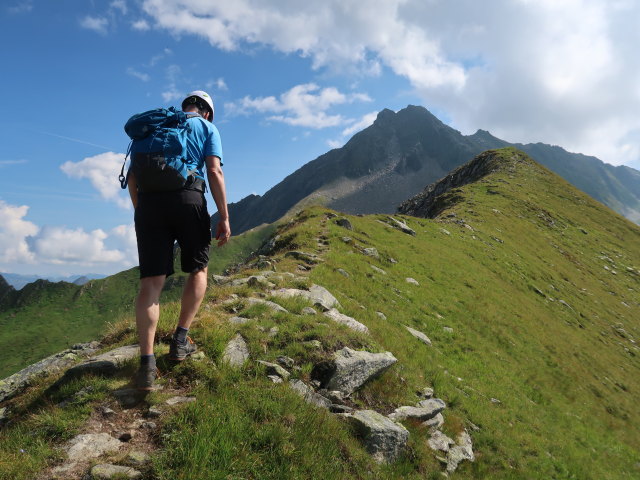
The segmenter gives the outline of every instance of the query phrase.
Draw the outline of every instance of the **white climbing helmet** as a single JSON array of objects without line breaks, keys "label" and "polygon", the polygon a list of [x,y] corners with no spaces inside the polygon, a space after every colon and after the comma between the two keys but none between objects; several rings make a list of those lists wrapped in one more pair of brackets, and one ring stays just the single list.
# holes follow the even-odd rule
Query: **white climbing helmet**
[{"label": "white climbing helmet", "polygon": [[[212,98],[204,91],[200,90],[196,90],[189,93],[183,101],[182,106],[183,110],[188,104],[195,104],[203,107],[208,106],[210,110],[211,116],[210,120],[213,120],[214,111],[214,107]],[[206,102],[203,106],[202,101]]]}]

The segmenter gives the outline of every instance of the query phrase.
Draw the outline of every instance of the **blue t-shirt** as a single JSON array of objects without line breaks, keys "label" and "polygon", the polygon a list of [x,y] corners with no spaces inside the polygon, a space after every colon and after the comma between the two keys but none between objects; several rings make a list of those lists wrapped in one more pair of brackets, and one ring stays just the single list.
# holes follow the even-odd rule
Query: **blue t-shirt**
[{"label": "blue t-shirt", "polygon": [[205,178],[204,173],[205,157],[210,156],[216,156],[220,158],[220,164],[223,165],[223,159],[221,139],[217,128],[210,122],[199,116],[187,119],[192,131],[187,135],[187,164],[190,170],[195,169],[202,178]]}]

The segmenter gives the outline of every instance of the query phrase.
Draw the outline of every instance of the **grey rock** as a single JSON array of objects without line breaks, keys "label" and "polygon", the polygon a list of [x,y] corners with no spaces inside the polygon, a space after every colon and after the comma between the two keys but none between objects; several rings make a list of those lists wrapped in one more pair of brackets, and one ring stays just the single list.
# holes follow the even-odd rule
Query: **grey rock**
[{"label": "grey rock", "polygon": [[402,426],[390,420],[379,413],[372,410],[360,410],[348,415],[349,420],[359,433],[364,442],[366,449],[373,457],[376,462],[381,463],[391,463],[397,460],[405,448],[409,437],[409,432]]},{"label": "grey rock", "polygon": [[272,291],[271,294],[280,298],[302,297],[307,299],[316,306],[318,306],[324,311],[340,306],[338,301],[326,288],[314,284],[308,290],[294,289],[281,289]]},{"label": "grey rock", "polygon": [[298,251],[290,251],[285,254],[285,257],[289,258],[293,258],[304,262],[310,265],[314,265],[321,262],[323,260],[319,256],[314,254]]},{"label": "grey rock", "polygon": [[75,345],[70,349],[61,351],[23,369],[0,381],[0,402],[3,402],[22,392],[27,387],[32,384],[35,380],[63,370],[76,363],[78,359],[87,357],[95,352],[99,346],[98,342],[92,342],[88,343]]},{"label": "grey rock", "polygon": [[343,314],[334,308],[324,313],[325,316],[336,322],[346,326],[351,329],[365,333],[370,333],[367,327],[353,318]]},{"label": "grey rock", "polygon": [[450,327],[445,327],[447,326],[443,327],[443,329],[445,332],[452,333],[454,332],[454,329]]},{"label": "grey rock", "polygon": [[417,392],[418,396],[425,399],[429,399],[433,397],[434,393],[434,392],[433,388],[429,387],[424,387],[422,390]]},{"label": "grey rock", "polygon": [[152,407],[144,414],[145,418],[158,418],[162,415],[163,411],[158,408]]},{"label": "grey rock", "polygon": [[222,357],[223,361],[235,368],[240,368],[249,357],[249,349],[243,337],[238,333],[226,346]]},{"label": "grey rock", "polygon": [[155,422],[149,421],[145,421],[141,423],[140,428],[151,430],[153,430],[157,428],[157,424]]},{"label": "grey rock", "polygon": [[9,416],[9,411],[7,407],[3,407],[1,408],[0,409],[0,425],[2,425],[8,421],[10,417]]},{"label": "grey rock", "polygon": [[100,480],[110,480],[116,478],[120,479],[124,477],[130,479],[138,479],[142,478],[142,473],[130,467],[107,464],[100,464],[94,466],[91,470],[91,475],[93,479]]},{"label": "grey rock", "polygon": [[345,243],[350,243],[354,240],[350,237],[346,236],[342,237],[341,236],[341,240]]},{"label": "grey rock", "polygon": [[439,450],[444,452],[448,452],[451,446],[456,443],[449,437],[437,429],[431,436],[428,441],[429,447],[433,450]]},{"label": "grey rock", "polygon": [[387,318],[385,314],[381,312],[377,311],[378,312],[375,312],[381,319],[386,320],[387,320]]},{"label": "grey rock", "polygon": [[191,403],[196,401],[195,397],[180,396],[176,396],[170,398],[166,400],[166,404],[171,406],[184,403]]},{"label": "grey rock", "polygon": [[427,345],[430,346],[432,345],[431,340],[423,333],[410,327],[405,325],[405,328],[415,337]]},{"label": "grey rock", "polygon": [[104,406],[103,406],[99,408],[100,413],[105,417],[109,418],[115,416],[116,414],[116,412],[112,409],[108,407]]},{"label": "grey rock", "polygon": [[249,306],[258,304],[265,305],[270,309],[276,312],[284,313],[288,313],[286,309],[279,305],[273,302],[258,298],[249,297],[249,298],[245,299]]},{"label": "grey rock", "polygon": [[304,307],[301,312],[304,315],[317,315],[317,313],[315,309],[311,307]]},{"label": "grey rock", "polygon": [[133,388],[125,388],[123,389],[116,390],[111,393],[117,398],[117,399],[121,406],[126,407],[131,407],[138,404],[144,397],[146,393]]},{"label": "grey rock", "polygon": [[261,275],[255,275],[257,276],[252,276],[248,279],[247,283],[250,287],[257,288],[272,288],[276,286],[265,277]]},{"label": "grey rock", "polygon": [[245,285],[248,283],[249,279],[248,277],[242,277],[244,278],[239,278],[233,279],[230,281],[230,285],[236,287]]},{"label": "grey rock", "polygon": [[114,349],[99,355],[91,358],[86,361],[71,368],[64,374],[67,376],[74,376],[89,373],[107,375],[113,375],[121,368],[124,363],[130,360],[138,358],[140,354],[138,345],[129,345]]},{"label": "grey rock", "polygon": [[128,452],[126,459],[129,463],[136,465],[144,465],[150,462],[151,458],[147,453],[135,450]]},{"label": "grey rock", "polygon": [[326,388],[329,390],[337,390],[348,396],[363,385],[369,380],[379,375],[392,365],[398,361],[390,352],[380,353],[374,353],[353,350],[348,347],[345,347],[334,354],[335,370],[327,382]]},{"label": "grey rock", "polygon": [[350,274],[348,272],[341,268],[338,268],[337,271],[339,273],[346,278],[349,278],[350,276]]},{"label": "grey rock", "polygon": [[267,375],[268,378],[274,383],[282,383],[283,381],[283,380],[280,376],[276,375]]},{"label": "grey rock", "polygon": [[387,272],[384,270],[374,265],[370,265],[372,269],[378,273],[382,274],[383,275],[387,275]]},{"label": "grey rock", "polygon": [[340,218],[336,220],[335,221],[335,222],[337,225],[347,229],[348,230],[352,231],[353,229],[353,227],[349,220],[345,218]]},{"label": "grey rock", "polygon": [[407,283],[409,283],[418,286],[420,285],[418,281],[413,278],[409,277],[405,279]]},{"label": "grey rock", "polygon": [[389,414],[389,418],[395,421],[400,421],[408,418],[412,418],[423,421],[429,420],[443,411],[446,407],[445,403],[439,399],[430,399],[428,400],[423,400],[418,407],[406,406],[402,406],[395,409],[393,413]]},{"label": "grey rock", "polygon": [[390,263],[395,264],[399,263],[398,262],[397,260],[392,257],[389,257],[389,259]]},{"label": "grey rock", "polygon": [[256,362],[264,366],[266,370],[267,375],[275,375],[280,377],[285,380],[289,378],[290,373],[279,365],[272,363],[260,360]]},{"label": "grey rock", "polygon": [[289,385],[292,389],[302,397],[303,397],[306,402],[320,407],[329,409],[333,403],[329,399],[313,391],[313,389],[300,380],[296,380],[291,381]]},{"label": "grey rock", "polygon": [[236,325],[242,325],[247,323],[250,322],[250,319],[243,317],[238,316],[234,316],[228,319],[229,323]]},{"label": "grey rock", "polygon": [[414,236],[416,235],[416,232],[412,229],[405,223],[391,216],[386,217],[390,220],[391,224],[393,227],[398,229],[407,234]]},{"label": "grey rock", "polygon": [[82,434],[75,437],[69,441],[65,447],[69,460],[74,461],[83,461],[87,459],[96,458],[104,454],[116,452],[120,449],[122,444],[120,441],[106,433],[100,433],[96,434]]},{"label": "grey rock", "polygon": [[461,461],[466,460],[473,462],[475,458],[473,451],[471,438],[465,429],[457,438],[456,445],[450,449],[447,455],[447,472],[451,473],[454,472]]},{"label": "grey rock", "polygon": [[355,409],[346,405],[338,404],[332,404],[329,409],[332,413],[341,413],[343,414],[347,413],[351,413],[355,411]]},{"label": "grey rock", "polygon": [[372,248],[364,248],[363,250],[363,254],[367,256],[370,256],[375,258],[379,258],[379,254],[376,248],[370,247]]},{"label": "grey rock", "polygon": [[279,328],[276,326],[272,326],[267,333],[268,337],[272,338],[276,336],[279,332]]},{"label": "grey rock", "polygon": [[216,275],[215,274],[210,277],[213,283],[217,285],[224,285],[231,282],[231,278],[230,278],[226,276]]},{"label": "grey rock", "polygon": [[427,428],[432,429],[437,429],[441,427],[444,423],[444,419],[443,414],[439,413],[432,418],[423,422],[421,425]]},{"label": "grey rock", "polygon": [[287,356],[278,356],[276,360],[280,365],[286,368],[291,368],[294,366],[295,362],[293,359]]}]

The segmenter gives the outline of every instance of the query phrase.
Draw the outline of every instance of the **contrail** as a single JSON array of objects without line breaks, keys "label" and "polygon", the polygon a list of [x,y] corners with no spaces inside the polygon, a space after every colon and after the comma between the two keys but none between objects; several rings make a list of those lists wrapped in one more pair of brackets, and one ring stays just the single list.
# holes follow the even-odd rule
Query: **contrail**
[{"label": "contrail", "polygon": [[35,132],[63,139],[82,144],[84,144],[102,149],[106,151],[114,151],[114,149],[109,148],[105,146],[96,144],[78,139],[73,138],[57,134],[44,131],[40,131],[36,130]]}]

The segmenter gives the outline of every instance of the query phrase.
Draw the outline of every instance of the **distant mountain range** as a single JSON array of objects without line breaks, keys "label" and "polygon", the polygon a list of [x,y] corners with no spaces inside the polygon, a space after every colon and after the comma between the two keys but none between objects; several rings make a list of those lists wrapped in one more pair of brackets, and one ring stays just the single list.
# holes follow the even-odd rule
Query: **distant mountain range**
[{"label": "distant mountain range", "polygon": [[[425,186],[434,182],[483,151],[508,146],[515,146],[592,197],[635,222],[640,222],[640,171],[624,166],[616,167],[605,163],[595,157],[569,152],[560,147],[543,144],[512,144],[495,137],[483,129],[467,136],[441,122],[424,107],[409,106],[396,113],[387,109],[380,112],[373,125],[356,134],[342,148],[331,150],[300,168],[261,196],[251,195],[229,206],[232,231],[237,234],[263,223],[270,223],[280,218],[296,205],[319,202],[337,210],[349,213],[392,213],[404,201],[420,192]],[[213,224],[217,223],[217,214],[212,217]]]},{"label": "distant mountain range", "polygon": [[104,278],[108,275],[89,273],[82,275],[58,276],[34,275],[25,275],[21,274],[0,272],[0,275],[4,278],[6,282],[17,290],[21,290],[24,286],[37,280],[46,280],[52,282],[58,282],[62,281],[79,285],[83,285],[91,280]]}]

